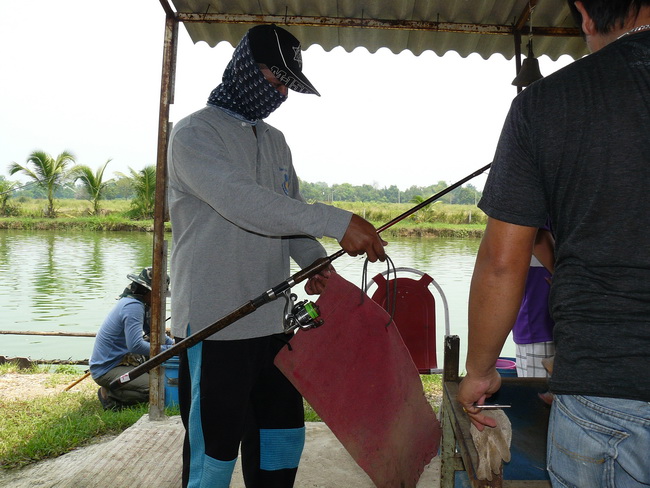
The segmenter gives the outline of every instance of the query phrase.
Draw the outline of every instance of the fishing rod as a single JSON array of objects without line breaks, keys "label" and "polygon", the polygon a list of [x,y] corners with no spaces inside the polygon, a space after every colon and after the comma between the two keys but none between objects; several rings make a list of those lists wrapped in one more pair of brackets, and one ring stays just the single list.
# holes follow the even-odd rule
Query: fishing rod
[{"label": "fishing rod", "polygon": [[[318,259],[309,266],[297,272],[281,283],[239,307],[212,324],[194,333],[136,367],[132,370],[111,382],[109,388],[118,388],[135,379],[174,356],[180,352],[189,348],[244,317],[266,304],[286,294],[291,287],[317,274],[328,267],[333,261],[345,254],[345,250],[341,249],[331,255]],[[383,225],[376,230],[378,234],[382,232],[455,189],[464,183],[488,170],[492,163],[490,163],[434,195]]]}]

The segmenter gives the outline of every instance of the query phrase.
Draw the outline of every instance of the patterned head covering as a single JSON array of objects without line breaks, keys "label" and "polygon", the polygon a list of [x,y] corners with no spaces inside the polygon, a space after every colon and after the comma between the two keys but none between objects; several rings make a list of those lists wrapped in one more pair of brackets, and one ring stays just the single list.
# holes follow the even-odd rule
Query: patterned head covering
[{"label": "patterned head covering", "polygon": [[208,104],[217,106],[237,114],[251,122],[266,118],[286,100],[287,96],[281,94],[270,82],[266,80],[253,56],[250,47],[248,32],[237,46],[230,61],[225,70],[222,79],[222,83],[213,90],[208,99]]},{"label": "patterned head covering", "polygon": [[150,290],[152,289],[152,284],[153,272],[151,266],[143,269],[138,275],[132,274],[127,274],[127,278],[133,282],[137,283],[145,287]]},{"label": "patterned head covering", "polygon": [[[145,292],[142,289],[152,290],[152,284],[153,272],[152,267],[146,267],[138,274],[127,274],[127,278],[132,281],[125,289],[123,293],[118,297],[130,296],[139,300],[141,300],[144,295],[140,294]],[[165,292],[166,296],[169,296],[170,277],[167,274],[166,279],[166,288]]]}]

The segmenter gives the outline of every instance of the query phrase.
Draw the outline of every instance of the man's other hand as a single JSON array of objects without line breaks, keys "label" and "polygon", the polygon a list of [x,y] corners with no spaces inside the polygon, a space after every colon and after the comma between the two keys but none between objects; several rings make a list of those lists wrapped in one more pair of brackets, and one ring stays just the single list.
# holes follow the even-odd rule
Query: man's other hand
[{"label": "man's other hand", "polygon": [[374,262],[378,260],[383,261],[387,258],[384,248],[388,243],[381,239],[375,228],[367,221],[358,215],[353,214],[351,221],[343,237],[340,242],[341,247],[351,256],[354,256],[366,254],[369,261]]}]

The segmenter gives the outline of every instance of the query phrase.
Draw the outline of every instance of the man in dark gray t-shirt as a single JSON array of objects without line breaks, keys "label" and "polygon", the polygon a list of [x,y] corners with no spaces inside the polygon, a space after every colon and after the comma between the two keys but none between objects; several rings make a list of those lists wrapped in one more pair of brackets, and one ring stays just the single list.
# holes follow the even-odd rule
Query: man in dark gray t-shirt
[{"label": "man in dark gray t-shirt", "polygon": [[460,387],[458,398],[479,430],[494,424],[475,407],[500,388],[500,379],[493,365],[514,322],[521,298],[536,231],[549,217],[556,233],[556,261],[549,304],[555,324],[556,357],[550,387],[556,398],[552,408],[548,442],[548,469],[553,486],[647,486],[650,482],[647,454],[650,450],[650,375],[646,375],[650,350],[650,228],[647,224],[650,207],[646,194],[650,183],[650,1],[586,1],[569,3],[579,21],[592,54],[529,86],[514,100],[502,132],[480,206],[490,218],[478,254],[470,295],[467,375]]}]

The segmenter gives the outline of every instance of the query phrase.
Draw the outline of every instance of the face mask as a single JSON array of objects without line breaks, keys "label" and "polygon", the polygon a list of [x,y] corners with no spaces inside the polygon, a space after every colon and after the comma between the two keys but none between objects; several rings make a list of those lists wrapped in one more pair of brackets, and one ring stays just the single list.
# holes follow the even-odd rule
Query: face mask
[{"label": "face mask", "polygon": [[247,34],[235,49],[233,56],[225,70],[222,79],[222,83],[213,90],[208,99],[208,104],[217,106],[236,113],[250,121],[254,121],[266,118],[288,98],[283,95],[266,80],[252,55]]}]

